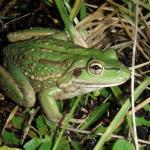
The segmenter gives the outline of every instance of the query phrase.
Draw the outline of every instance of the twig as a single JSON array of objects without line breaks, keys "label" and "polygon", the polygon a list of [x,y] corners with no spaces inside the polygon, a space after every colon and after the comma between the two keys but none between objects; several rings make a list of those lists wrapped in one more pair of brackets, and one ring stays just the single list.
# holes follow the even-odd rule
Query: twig
[{"label": "twig", "polygon": [[[134,111],[136,112],[142,108],[146,105],[150,103],[150,97],[148,98],[141,103],[135,107]],[[132,115],[132,111],[129,111],[128,114],[131,115]]]},{"label": "twig", "polygon": [[[150,61],[148,61],[146,62],[138,65],[132,66],[135,68],[133,69],[138,69],[150,64]],[[132,67],[129,67],[130,70],[132,70]]]},{"label": "twig", "polygon": [[[104,133],[90,131],[79,129],[78,129],[67,127],[67,131],[68,130],[78,133],[87,134],[89,135],[92,134],[100,136],[102,136]],[[126,139],[131,140],[131,138],[125,138],[124,136],[112,134],[111,137],[119,139]],[[138,138],[138,142],[145,144],[150,144],[150,142],[145,140],[139,139]]]},{"label": "twig", "polygon": [[24,132],[21,142],[22,145],[28,133],[31,126],[32,121],[34,120],[35,116],[37,113],[40,107],[37,107],[35,111],[34,109],[34,112],[32,112],[31,116],[28,122],[28,126],[24,129]]},{"label": "twig", "polygon": [[134,2],[136,7],[135,12],[136,10],[135,15],[135,32],[133,42],[134,40],[133,47],[133,51],[132,62],[131,77],[131,97],[132,113],[132,117],[133,127],[134,135],[134,139],[136,150],[139,150],[139,148],[137,136],[136,124],[135,117],[135,105],[134,101],[135,103],[134,91],[135,83],[134,85],[135,79],[135,75],[134,77],[135,71],[134,67],[135,65],[136,50],[137,42],[138,26],[138,8],[139,10],[138,0],[135,0]]}]

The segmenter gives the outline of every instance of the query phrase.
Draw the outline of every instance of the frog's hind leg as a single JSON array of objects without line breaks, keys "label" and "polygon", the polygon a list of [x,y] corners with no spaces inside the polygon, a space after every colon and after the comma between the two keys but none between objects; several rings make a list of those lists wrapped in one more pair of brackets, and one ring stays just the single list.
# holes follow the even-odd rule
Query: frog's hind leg
[{"label": "frog's hind leg", "polygon": [[7,96],[11,98],[18,103],[23,99],[23,96],[20,90],[17,86],[16,83],[9,73],[1,66],[0,67],[0,87],[7,95]]},{"label": "frog's hind leg", "polygon": [[27,78],[21,73],[19,69],[12,64],[11,63],[7,63],[7,67],[8,71],[1,66],[0,67],[0,85],[1,89],[5,92],[8,97],[9,97],[18,104],[27,107],[32,107],[34,105],[35,101],[36,100],[34,91]]},{"label": "frog's hind leg", "polygon": [[52,38],[60,39],[68,41],[69,39],[69,38],[66,33],[55,29],[47,28],[35,27],[31,29],[20,30],[15,32],[13,32],[8,34],[7,37],[10,40],[8,41],[15,42],[22,41],[30,39],[34,37],[49,36],[54,37]]}]

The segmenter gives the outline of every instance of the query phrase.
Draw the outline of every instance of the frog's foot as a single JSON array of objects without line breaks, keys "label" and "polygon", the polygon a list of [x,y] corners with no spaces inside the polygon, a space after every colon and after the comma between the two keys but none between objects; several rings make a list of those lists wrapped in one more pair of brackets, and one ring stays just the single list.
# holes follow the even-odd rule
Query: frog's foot
[{"label": "frog's foot", "polygon": [[27,107],[32,107],[34,105],[35,101],[36,100],[34,91],[28,80],[13,64],[9,63],[8,62],[7,67],[8,71],[6,70],[1,66],[0,67],[0,85],[1,89],[5,92],[8,97],[9,97],[19,105],[21,105]]}]

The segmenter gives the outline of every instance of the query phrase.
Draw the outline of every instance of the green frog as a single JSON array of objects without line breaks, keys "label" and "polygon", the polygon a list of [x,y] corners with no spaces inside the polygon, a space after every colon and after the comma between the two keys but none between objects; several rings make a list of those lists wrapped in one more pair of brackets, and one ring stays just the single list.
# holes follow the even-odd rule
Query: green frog
[{"label": "green frog", "polygon": [[[44,112],[48,119],[53,121],[58,122],[62,119],[62,114],[59,110],[57,105],[56,100],[61,100],[68,99],[101,89],[101,88],[114,86],[122,84],[127,81],[130,77],[130,73],[127,67],[120,63],[116,53],[114,49],[109,49],[103,52],[97,49],[91,48],[84,48],[67,41],[66,33],[60,32],[54,30],[50,33],[51,29],[43,35],[38,34],[40,29],[36,30],[26,30],[17,32],[14,34],[9,34],[8,38],[17,37],[17,40],[11,39],[17,43],[13,43],[7,46],[3,49],[4,61],[3,67],[0,65],[0,87],[6,94],[9,97],[19,105],[27,107],[33,107],[35,103],[37,95]],[[23,41],[17,42],[15,41],[21,40],[23,36]]]}]

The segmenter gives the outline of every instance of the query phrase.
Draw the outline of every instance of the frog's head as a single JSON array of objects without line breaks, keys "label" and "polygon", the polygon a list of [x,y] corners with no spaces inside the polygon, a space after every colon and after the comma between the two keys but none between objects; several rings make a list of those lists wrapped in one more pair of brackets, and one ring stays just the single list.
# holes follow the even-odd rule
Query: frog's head
[{"label": "frog's head", "polygon": [[[130,78],[130,73],[127,67],[120,63],[117,56],[116,52],[112,49],[111,49],[104,52],[100,52],[96,50],[94,52],[94,50],[87,53],[83,56],[74,62],[70,68],[66,73],[66,74],[65,78],[68,78],[68,79],[64,79],[70,81],[71,81],[72,84],[77,85],[81,87],[82,86],[89,88],[94,88],[96,89],[106,87],[114,86],[122,84]],[[71,74],[70,79],[68,77],[69,77],[69,74]]]}]

